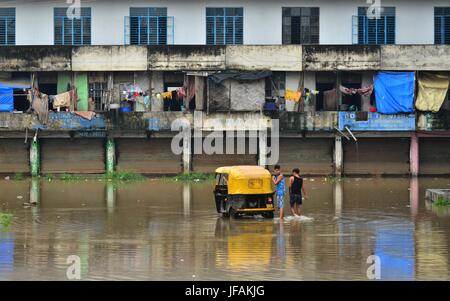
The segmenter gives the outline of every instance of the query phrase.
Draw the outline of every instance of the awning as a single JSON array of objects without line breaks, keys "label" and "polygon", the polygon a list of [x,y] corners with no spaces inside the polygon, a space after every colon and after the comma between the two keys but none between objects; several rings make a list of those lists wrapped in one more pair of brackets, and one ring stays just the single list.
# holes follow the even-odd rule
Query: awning
[{"label": "awning", "polygon": [[414,111],[414,93],[415,81],[414,72],[378,72],[375,77],[374,81],[376,101],[377,111],[383,114],[387,114],[410,113]]},{"label": "awning", "polygon": [[416,108],[421,111],[425,111],[438,112],[440,109],[445,99],[449,87],[450,77],[446,75],[439,74],[425,73],[420,73],[418,83],[419,88],[418,95],[416,102]]}]

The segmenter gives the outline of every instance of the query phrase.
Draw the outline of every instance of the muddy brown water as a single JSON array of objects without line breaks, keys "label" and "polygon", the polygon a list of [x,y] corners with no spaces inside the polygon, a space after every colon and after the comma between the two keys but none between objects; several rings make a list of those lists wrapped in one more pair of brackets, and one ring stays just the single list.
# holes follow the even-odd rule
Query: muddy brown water
[{"label": "muddy brown water", "polygon": [[[23,203],[29,202],[31,180],[13,181],[0,180],[0,211],[13,213],[14,217],[11,226],[0,230],[0,280],[66,280],[67,256],[76,255],[81,259],[81,280],[352,280],[367,280],[368,256],[375,255],[380,259],[381,278],[385,280],[450,280],[450,209],[436,208],[425,201],[425,188],[450,188],[450,178],[351,178],[338,182],[326,181],[322,178],[308,178],[305,183],[309,196],[303,207],[303,213],[313,221],[298,221],[289,217],[282,223],[277,219],[248,218],[236,220],[223,219],[216,214],[212,193],[213,183],[196,183],[188,184],[150,179],[143,182],[115,185],[104,181],[92,180],[78,182],[40,181],[39,205],[24,209]],[[30,195],[36,198],[35,189]]]}]

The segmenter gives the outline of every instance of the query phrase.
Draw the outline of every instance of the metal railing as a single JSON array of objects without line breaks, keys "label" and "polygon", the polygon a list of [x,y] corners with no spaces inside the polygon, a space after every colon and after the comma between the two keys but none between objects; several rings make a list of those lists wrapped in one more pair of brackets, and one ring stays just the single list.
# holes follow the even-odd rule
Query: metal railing
[{"label": "metal railing", "polygon": [[159,45],[174,44],[174,16],[125,16],[124,29],[124,45]]},{"label": "metal railing", "polygon": [[207,45],[225,45],[230,44],[234,45],[239,44],[243,44],[243,16],[206,16],[207,38]]},{"label": "metal railing", "polygon": [[438,15],[440,16],[435,16],[435,44],[450,44],[450,15]]},{"label": "metal railing", "polygon": [[367,45],[372,44],[376,45],[385,44],[395,44],[395,39],[396,21],[395,16],[388,15],[375,18],[369,18],[365,16],[352,16],[352,44],[360,44]]},{"label": "metal railing", "polygon": [[16,18],[13,16],[3,16],[1,17],[0,18],[0,45],[4,46],[11,45],[15,45],[15,26]]},{"label": "metal railing", "polygon": [[91,45],[91,17],[83,16],[79,18],[57,17],[54,18],[55,41],[55,45]]}]

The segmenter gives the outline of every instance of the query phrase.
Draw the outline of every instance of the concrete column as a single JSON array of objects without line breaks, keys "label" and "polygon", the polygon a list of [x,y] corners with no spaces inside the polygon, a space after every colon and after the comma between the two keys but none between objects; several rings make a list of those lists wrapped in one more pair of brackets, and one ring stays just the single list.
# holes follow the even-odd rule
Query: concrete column
[{"label": "concrete column", "polygon": [[205,98],[205,92],[204,94],[205,88],[205,77],[201,76],[195,76],[195,98],[196,110],[201,111],[203,111]]},{"label": "concrete column", "polygon": [[39,176],[40,172],[40,150],[39,143],[36,137],[35,137],[32,142],[30,148],[30,159],[31,173],[32,177],[36,177]]},{"label": "concrete column", "polygon": [[107,138],[106,147],[106,173],[109,175],[113,174],[115,170],[115,163],[116,159],[115,148],[115,142],[113,138]]},{"label": "concrete column", "polygon": [[419,144],[418,137],[416,132],[415,132],[411,134],[410,153],[410,171],[411,175],[415,177],[419,175]]},{"label": "concrete column", "polygon": [[342,139],[340,136],[336,136],[335,138],[334,157],[335,176],[339,177],[342,175],[343,169],[343,154]]},{"label": "concrete column", "polygon": [[164,105],[162,96],[157,96],[164,92],[164,77],[163,72],[159,71],[153,71],[151,74],[151,86],[152,90],[151,105],[151,111],[154,112],[159,112],[164,110]]},{"label": "concrete column", "polygon": [[267,154],[268,150],[267,143],[267,132],[265,131],[259,131],[258,135],[259,137],[258,142],[259,146],[258,159],[258,164],[263,167],[266,167],[267,163]]},{"label": "concrete column", "polygon": [[182,157],[183,161],[183,172],[186,173],[190,173],[192,169],[191,170],[192,158],[192,149],[191,151],[192,145],[192,138],[190,134],[191,133],[186,133],[183,137],[183,153]]}]

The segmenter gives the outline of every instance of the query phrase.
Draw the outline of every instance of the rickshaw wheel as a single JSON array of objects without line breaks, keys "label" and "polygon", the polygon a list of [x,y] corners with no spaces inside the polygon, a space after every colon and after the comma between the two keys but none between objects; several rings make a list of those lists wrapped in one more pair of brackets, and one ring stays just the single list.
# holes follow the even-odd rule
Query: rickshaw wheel
[{"label": "rickshaw wheel", "polygon": [[229,213],[228,213],[230,217],[235,218],[239,217],[238,216],[238,214],[235,209],[231,208],[229,209]]}]

